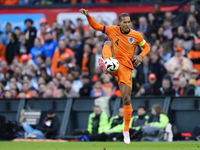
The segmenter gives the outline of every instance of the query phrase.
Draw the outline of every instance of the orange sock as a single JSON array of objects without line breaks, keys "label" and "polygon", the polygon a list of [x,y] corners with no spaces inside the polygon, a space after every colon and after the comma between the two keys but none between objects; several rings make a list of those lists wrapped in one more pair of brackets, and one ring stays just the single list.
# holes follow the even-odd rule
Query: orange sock
[{"label": "orange sock", "polygon": [[103,58],[105,60],[111,57],[112,57],[111,47],[107,45],[104,45],[102,52]]},{"label": "orange sock", "polygon": [[125,125],[124,126],[124,130],[125,132],[129,132],[129,126],[132,114],[132,104],[128,105],[124,105],[124,110],[123,110]]}]

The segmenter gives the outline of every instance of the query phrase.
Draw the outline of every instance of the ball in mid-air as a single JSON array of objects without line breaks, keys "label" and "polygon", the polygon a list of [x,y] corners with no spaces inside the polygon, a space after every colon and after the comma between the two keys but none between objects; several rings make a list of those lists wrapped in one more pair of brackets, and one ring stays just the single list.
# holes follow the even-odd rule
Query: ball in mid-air
[{"label": "ball in mid-air", "polygon": [[111,57],[111,58],[106,59],[105,62],[105,66],[107,70],[107,71],[111,72],[115,72],[119,67],[119,63],[118,60]]}]

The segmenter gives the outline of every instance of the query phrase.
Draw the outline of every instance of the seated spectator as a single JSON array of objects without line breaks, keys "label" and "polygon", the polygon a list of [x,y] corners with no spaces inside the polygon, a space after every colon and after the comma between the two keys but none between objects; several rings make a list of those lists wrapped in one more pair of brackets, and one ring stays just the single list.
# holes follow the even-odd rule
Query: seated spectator
[{"label": "seated spectator", "polygon": [[43,46],[43,50],[45,50],[43,52],[46,58],[47,57],[51,57],[51,59],[54,55],[54,53],[57,48],[57,41],[56,43],[53,39],[53,37],[51,29],[50,29],[46,31],[45,34],[45,42]]},{"label": "seated spectator", "polygon": [[170,76],[166,76],[163,78],[162,85],[162,86],[156,94],[157,95],[171,96],[175,96],[175,91],[172,87],[171,77]]},{"label": "seated spectator", "polygon": [[51,65],[52,65],[52,61],[51,57],[46,57],[45,61],[46,71],[49,76],[53,75],[52,74]]},{"label": "seated spectator", "polygon": [[164,26],[163,28],[162,26],[158,28],[158,31],[157,38],[160,42],[161,43],[162,43],[168,40],[166,36],[164,34],[164,29],[165,31]]},{"label": "seated spectator", "polygon": [[81,18],[77,18],[76,22],[77,20],[77,27],[75,27],[74,31],[75,29],[75,33],[77,30],[85,31],[89,29],[89,25],[85,26],[84,27],[83,22]]},{"label": "seated spectator", "polygon": [[165,129],[165,128],[167,125],[169,121],[169,119],[165,113],[164,112],[161,106],[160,106],[156,104],[157,105],[153,105],[151,112],[151,114],[149,118],[148,122],[145,126],[155,127],[159,127],[163,129]]},{"label": "seated spectator", "polygon": [[176,92],[176,96],[179,96],[178,91],[180,85],[179,78],[178,76],[173,76],[172,81],[173,86],[172,87],[175,91]]},{"label": "seated spectator", "polygon": [[193,85],[189,84],[188,83],[186,78],[185,77],[181,77],[180,80],[180,86],[178,90],[179,97],[180,96],[193,96],[195,93],[195,89],[194,91],[195,87]]},{"label": "seated spectator", "polygon": [[1,69],[1,74],[2,72],[5,76],[6,72],[7,72],[11,69],[8,67],[8,65],[6,61],[1,61],[1,65],[0,63],[1,67],[0,65]]},{"label": "seated spectator", "polygon": [[199,75],[197,69],[192,69],[191,72],[190,76],[192,80],[193,79],[198,80],[199,79]]},{"label": "seated spectator", "polygon": [[65,88],[65,90],[67,97],[71,98],[75,97],[79,97],[79,93],[78,93],[72,88],[71,83],[69,80],[66,80],[64,84]]},{"label": "seated spectator", "polygon": [[111,81],[110,75],[104,74],[101,76],[101,80],[102,84],[101,86],[105,94],[105,96],[111,96],[113,93],[113,88],[114,86],[112,82]]},{"label": "seated spectator", "polygon": [[88,62],[93,63],[89,61],[90,56],[92,51],[92,46],[88,44],[84,44],[84,51],[82,63],[82,68],[81,66],[82,70],[82,71],[86,71],[89,70],[88,63]]},{"label": "seated spectator", "polygon": [[18,26],[14,28],[14,32],[18,40],[19,40],[21,32],[20,27],[19,28]]},{"label": "seated spectator", "polygon": [[80,77],[81,73],[80,75],[81,71],[77,69],[78,70],[74,70],[73,69],[72,74],[74,77],[74,79],[72,83],[71,81],[72,85],[72,87],[78,94],[79,90],[83,87],[83,84],[81,80],[81,75]]},{"label": "seated spectator", "polygon": [[30,52],[30,50],[32,46],[30,42],[31,41],[27,41],[25,35],[24,31],[23,33],[22,31],[20,34],[20,42],[16,45],[15,50],[16,55],[19,57],[23,55],[24,54],[29,54]]},{"label": "seated spectator", "polygon": [[67,95],[63,89],[58,89],[56,93],[56,98],[66,98],[67,96]]},{"label": "seated spectator", "polygon": [[50,81],[47,86],[47,88],[52,90],[53,91],[52,95],[54,96],[52,97],[56,97],[56,94],[58,89],[55,85],[53,81]]},{"label": "seated spectator", "polygon": [[[44,93],[42,97],[43,98],[53,98],[53,93],[52,95],[53,91],[52,90],[47,88]],[[57,90],[56,97],[57,98],[58,98],[60,93],[59,94]]]},{"label": "seated spectator", "polygon": [[166,64],[166,67],[168,72],[172,77],[174,74],[178,74],[183,73],[186,77],[188,79],[190,78],[190,74],[189,74],[192,69],[193,68],[192,63],[189,59],[182,56],[182,48],[178,47],[177,47],[175,52],[175,56],[170,59]]},{"label": "seated spectator", "polygon": [[199,25],[198,24],[196,19],[194,15],[192,14],[190,14],[187,19],[186,26],[188,28],[191,33],[195,34]]},{"label": "seated spectator", "polygon": [[[39,97],[42,98],[44,94],[47,89],[47,86],[43,83],[44,84],[39,84]],[[53,96],[53,91],[52,94]]]},{"label": "seated spectator", "polygon": [[10,33],[11,31],[12,33],[12,26],[10,22],[7,22],[6,25],[5,29],[6,27],[6,34]]},{"label": "seated spectator", "polygon": [[101,87],[101,82],[102,81],[98,80],[93,84],[93,88],[90,93],[90,97],[98,97],[105,96],[105,94],[102,88]]},{"label": "seated spectator", "polygon": [[123,108],[118,108],[118,115],[111,117],[108,124],[108,127],[105,132],[107,135],[107,141],[113,141],[113,138],[117,136],[118,134],[122,133],[122,132],[124,128],[124,121]]},{"label": "seated spectator", "polygon": [[32,59],[31,60],[27,54],[23,54],[20,58],[23,65],[22,75],[23,73],[23,75],[27,74],[30,75],[31,71],[31,69],[37,70],[37,68]]},{"label": "seated spectator", "polygon": [[163,78],[167,72],[165,68],[159,61],[159,56],[157,52],[151,52],[150,55],[149,70],[149,72],[154,73],[156,76],[159,87],[160,86]]},{"label": "seated spectator", "polygon": [[194,39],[190,34],[189,30],[186,28],[184,33],[183,36],[183,46],[185,50],[186,56],[188,56],[188,54],[192,48],[193,47]]},{"label": "seated spectator", "polygon": [[83,86],[80,90],[79,93],[80,97],[89,97],[90,96],[91,88],[92,90],[90,83],[89,76],[83,76],[82,79]]},{"label": "seated spectator", "polygon": [[4,94],[3,98],[7,99],[11,99],[12,98],[12,94],[10,90],[8,90],[4,92]]},{"label": "seated spectator", "polygon": [[105,141],[107,136],[106,137],[105,131],[108,125],[108,117],[105,112],[102,112],[99,106],[94,106],[93,109],[93,113],[90,114],[88,120],[88,127],[87,129],[89,133],[88,138],[91,141]]},{"label": "seated spectator", "polygon": [[[138,142],[139,140],[140,142],[141,136],[142,138],[140,128],[146,124],[147,124],[147,122],[149,118],[149,117],[146,113],[146,107],[142,105],[138,106],[137,114],[139,114],[134,116],[131,119],[129,128],[130,128],[129,130],[130,134],[130,138],[131,140],[135,140],[135,138]],[[119,134],[115,137],[114,136],[113,141],[122,140],[123,136],[123,134],[121,133]]]},{"label": "seated spectator", "polygon": [[157,93],[159,89],[159,85],[158,84],[156,75],[154,73],[150,73],[148,77],[148,79],[149,83],[143,84],[143,86],[145,90],[144,93],[145,91],[144,95],[155,95],[155,93]]},{"label": "seated spectator", "polygon": [[26,18],[25,23],[27,27],[27,29],[25,31],[25,37],[27,41],[30,41],[28,42],[32,45],[30,46],[33,47],[34,41],[36,37],[37,31],[35,27],[33,27],[33,20],[31,19],[27,19]]},{"label": "seated spectator", "polygon": [[43,51],[44,51],[42,45],[41,47],[41,43],[39,39],[40,38],[35,38],[34,43],[34,47],[31,48],[30,52],[29,57],[33,59],[34,63],[37,64],[37,56],[42,55]]},{"label": "seated spectator", "polygon": [[167,19],[165,19],[163,25],[165,30],[164,31],[164,36],[168,37],[166,38],[168,39],[172,39],[173,36],[172,31],[172,27],[173,29],[171,20]]},{"label": "seated spectator", "polygon": [[19,43],[17,37],[14,33],[9,33],[8,36],[9,42],[6,47],[6,60],[9,66],[11,64],[13,60],[15,55],[15,51],[13,51],[17,48],[16,47],[18,44]]},{"label": "seated spectator", "polygon": [[53,110],[49,110],[47,113],[47,117],[44,119],[42,123],[37,125],[35,129],[30,126],[29,124],[25,123],[22,124],[23,128],[25,131],[27,135],[26,138],[40,139],[44,139],[55,138],[55,136],[56,136],[59,129],[60,123],[60,122],[56,114]]},{"label": "seated spectator", "polygon": [[25,83],[27,82],[23,83],[22,88],[22,92],[21,92],[16,96],[19,98],[32,98],[32,91],[29,90],[29,83]]},{"label": "seated spectator", "polygon": [[195,96],[200,96],[200,79],[198,79],[197,82],[198,85],[195,90]]},{"label": "seated spectator", "polygon": [[195,69],[197,69],[199,75],[200,73],[200,38],[197,38],[194,42],[194,44],[195,50],[191,50],[188,55],[188,57],[193,63],[194,70]]},{"label": "seated spectator", "polygon": [[164,63],[164,67],[168,61],[171,57],[171,47],[170,49],[171,42],[166,42],[161,45],[159,50],[158,50],[160,57],[163,59]]},{"label": "seated spectator", "polygon": [[65,41],[61,40],[59,42],[58,48],[59,46],[59,50],[57,50],[54,54],[52,61],[52,68],[51,66],[52,71],[52,75],[54,75],[57,73],[55,72],[60,72],[64,75],[66,75],[67,71],[67,67],[65,63],[65,61],[66,61],[68,57],[73,56],[74,56],[74,53],[68,48],[66,48]]}]

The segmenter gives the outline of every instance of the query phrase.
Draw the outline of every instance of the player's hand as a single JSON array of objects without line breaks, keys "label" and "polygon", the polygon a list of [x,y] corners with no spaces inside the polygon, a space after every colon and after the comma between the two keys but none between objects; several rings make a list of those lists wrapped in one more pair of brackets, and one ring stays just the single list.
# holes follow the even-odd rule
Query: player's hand
[{"label": "player's hand", "polygon": [[143,57],[140,55],[139,55],[135,57],[133,62],[135,63],[133,63],[134,67],[137,67],[141,64],[142,60]]},{"label": "player's hand", "polygon": [[88,16],[89,15],[88,10],[81,8],[79,11],[86,16]]}]

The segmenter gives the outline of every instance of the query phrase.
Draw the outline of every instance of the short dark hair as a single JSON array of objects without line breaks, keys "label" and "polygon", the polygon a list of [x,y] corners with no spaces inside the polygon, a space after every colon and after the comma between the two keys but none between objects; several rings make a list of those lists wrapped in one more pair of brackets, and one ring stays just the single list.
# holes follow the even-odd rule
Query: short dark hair
[{"label": "short dark hair", "polygon": [[142,105],[139,105],[138,108],[139,110],[141,108],[145,110],[146,112],[147,110],[146,106]]},{"label": "short dark hair", "polygon": [[16,30],[20,30],[20,27],[16,26],[14,29],[14,30],[18,29]]},{"label": "short dark hair", "polygon": [[120,23],[123,17],[127,17],[128,15],[128,17],[130,16],[126,13],[122,13],[119,15],[119,19]]}]

